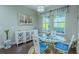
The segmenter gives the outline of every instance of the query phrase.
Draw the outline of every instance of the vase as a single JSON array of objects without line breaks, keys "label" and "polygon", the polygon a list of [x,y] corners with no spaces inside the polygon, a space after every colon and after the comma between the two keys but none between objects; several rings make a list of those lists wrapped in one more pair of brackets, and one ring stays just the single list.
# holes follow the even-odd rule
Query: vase
[{"label": "vase", "polygon": [[5,40],[4,43],[4,49],[12,48],[11,47],[11,40]]}]

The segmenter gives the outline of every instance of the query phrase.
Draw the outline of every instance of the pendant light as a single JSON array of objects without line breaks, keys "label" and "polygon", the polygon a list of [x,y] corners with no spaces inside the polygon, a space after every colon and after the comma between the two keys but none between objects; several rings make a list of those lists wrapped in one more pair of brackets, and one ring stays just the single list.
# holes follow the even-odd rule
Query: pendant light
[{"label": "pendant light", "polygon": [[45,11],[44,6],[38,6],[37,11],[41,13]]}]

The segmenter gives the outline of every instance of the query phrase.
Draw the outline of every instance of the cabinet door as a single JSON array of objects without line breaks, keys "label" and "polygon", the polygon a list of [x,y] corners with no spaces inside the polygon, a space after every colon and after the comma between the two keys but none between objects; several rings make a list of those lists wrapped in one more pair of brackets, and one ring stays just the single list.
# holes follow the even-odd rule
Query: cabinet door
[{"label": "cabinet door", "polygon": [[19,31],[16,31],[15,36],[15,40],[17,44],[19,44],[23,42],[23,32]]},{"label": "cabinet door", "polygon": [[27,31],[26,34],[26,41],[28,41],[32,40],[32,34],[31,36],[32,32],[33,31]]},{"label": "cabinet door", "polygon": [[26,41],[29,41],[30,39],[30,32],[26,32]]},{"label": "cabinet door", "polygon": [[23,40],[23,32],[19,32],[18,35],[18,41],[20,44]]}]

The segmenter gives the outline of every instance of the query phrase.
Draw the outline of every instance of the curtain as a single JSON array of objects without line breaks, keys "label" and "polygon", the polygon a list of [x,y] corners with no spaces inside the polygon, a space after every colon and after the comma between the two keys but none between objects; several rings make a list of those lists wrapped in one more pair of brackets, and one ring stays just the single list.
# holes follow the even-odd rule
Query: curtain
[{"label": "curtain", "polygon": [[52,25],[52,29],[56,31],[56,32],[60,32],[64,33],[65,29],[65,24],[66,16],[68,12],[68,7],[62,7],[64,8],[60,8],[55,10],[51,12]]}]

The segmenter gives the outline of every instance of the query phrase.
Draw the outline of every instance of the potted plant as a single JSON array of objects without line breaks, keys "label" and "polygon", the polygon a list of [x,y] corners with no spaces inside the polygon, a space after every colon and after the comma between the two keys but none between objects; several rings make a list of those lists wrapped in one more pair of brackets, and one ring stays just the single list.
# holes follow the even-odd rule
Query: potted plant
[{"label": "potted plant", "polygon": [[9,38],[9,29],[8,29],[4,31],[6,36],[6,39],[4,43],[4,48],[7,49],[11,47],[11,44]]},{"label": "potted plant", "polygon": [[7,41],[9,36],[8,33],[9,35],[9,30],[8,29],[4,31],[6,35],[6,39]]}]

